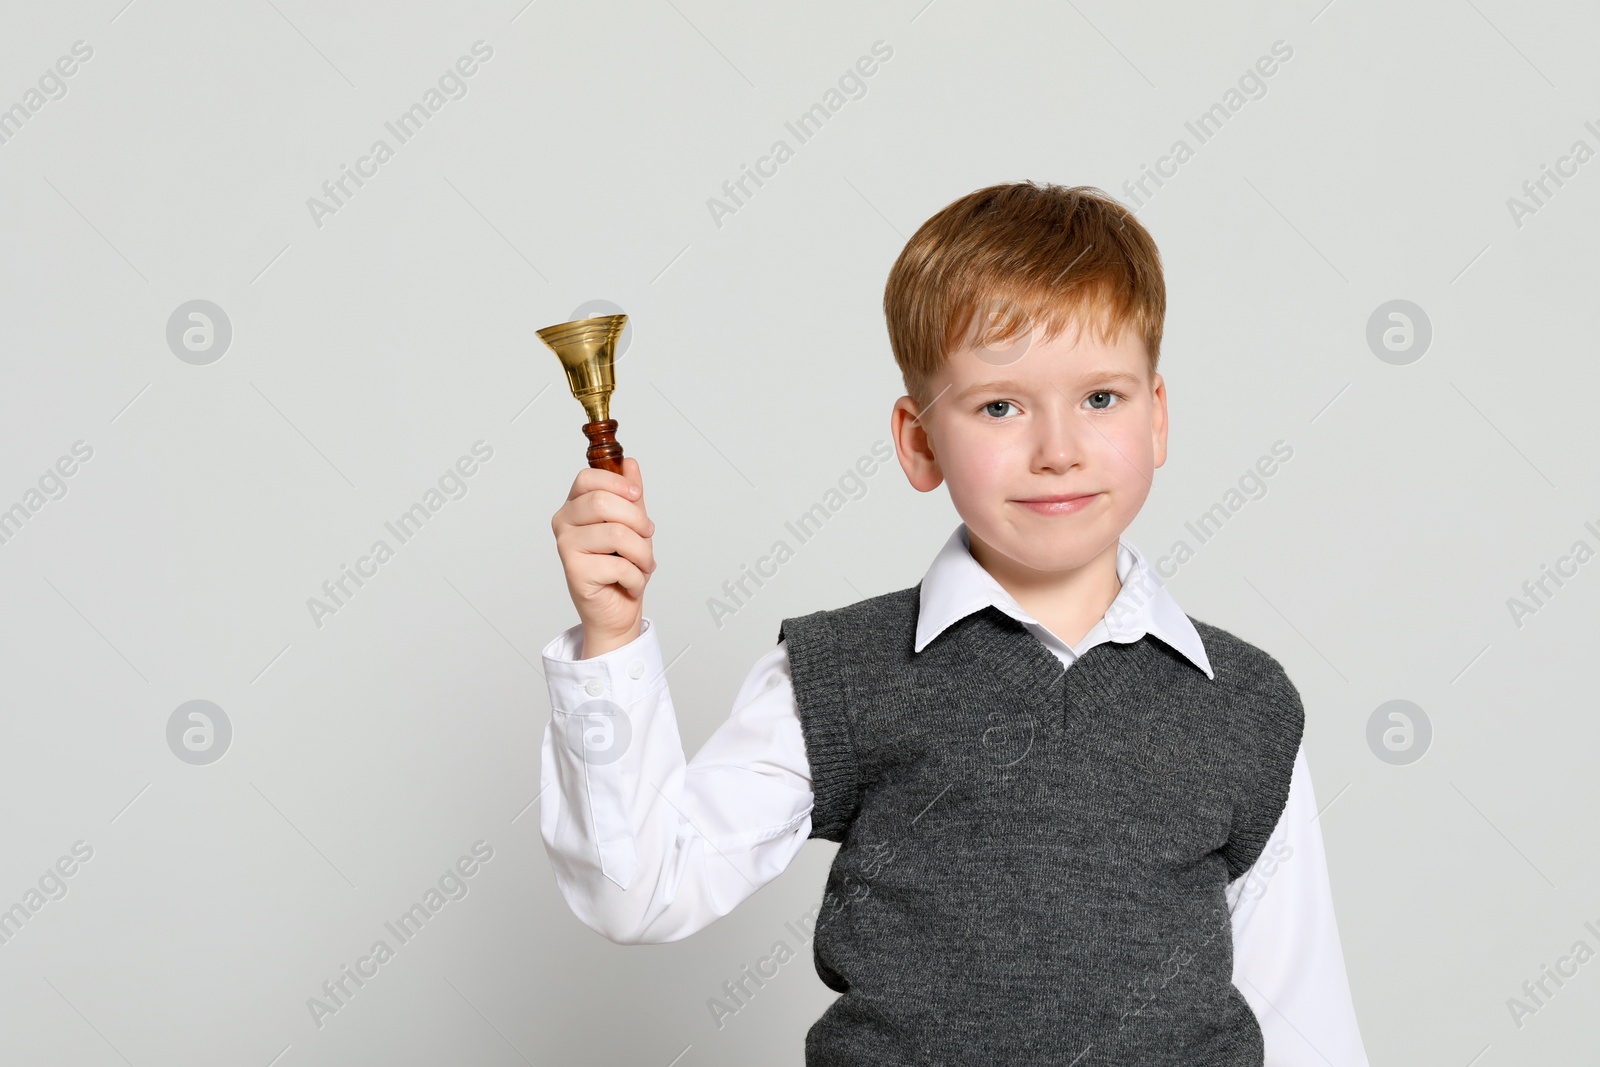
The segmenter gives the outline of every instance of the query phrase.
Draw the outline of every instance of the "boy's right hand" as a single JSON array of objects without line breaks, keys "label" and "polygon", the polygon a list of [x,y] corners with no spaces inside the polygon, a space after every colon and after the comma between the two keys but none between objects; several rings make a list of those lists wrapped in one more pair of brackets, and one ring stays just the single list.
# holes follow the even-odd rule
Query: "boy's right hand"
[{"label": "boy's right hand", "polygon": [[584,639],[580,658],[588,659],[631,642],[642,632],[643,590],[655,568],[651,539],[656,525],[646,515],[638,463],[631,457],[624,457],[622,475],[598,468],[584,468],[577,474],[566,502],[552,517],[552,527],[570,594],[582,622]]}]

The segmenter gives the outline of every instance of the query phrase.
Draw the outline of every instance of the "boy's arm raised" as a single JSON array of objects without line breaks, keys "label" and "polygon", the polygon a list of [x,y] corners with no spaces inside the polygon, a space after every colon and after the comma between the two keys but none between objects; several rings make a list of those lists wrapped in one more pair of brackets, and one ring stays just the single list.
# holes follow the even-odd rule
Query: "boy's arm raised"
[{"label": "boy's arm raised", "polygon": [[567,501],[551,520],[570,591],[582,621],[545,646],[544,659],[553,712],[541,745],[541,832],[565,900],[583,922],[618,943],[661,942],[685,937],[718,918],[783,870],[809,834],[811,781],[783,644],[761,658],[749,673],[730,717],[686,765],[653,625],[642,616],[643,589],[655,567],[637,462],[629,456],[620,475],[591,467],[579,472]]}]

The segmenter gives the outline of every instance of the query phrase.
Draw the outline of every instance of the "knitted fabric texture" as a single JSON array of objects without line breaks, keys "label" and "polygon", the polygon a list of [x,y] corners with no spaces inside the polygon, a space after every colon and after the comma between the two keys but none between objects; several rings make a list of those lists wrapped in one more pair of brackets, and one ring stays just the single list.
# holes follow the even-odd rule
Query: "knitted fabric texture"
[{"label": "knitted fabric texture", "polygon": [[811,835],[838,843],[813,938],[815,970],[839,995],[806,1034],[806,1067],[890,1067],[903,1064],[1261,1066],[1264,1053],[1260,1024],[1231,980],[1233,949],[1225,888],[1256,861],[1284,808],[1305,717],[1298,692],[1274,657],[1221,629],[1193,619],[1216,678],[1210,678],[1158,638],[1096,644],[1067,668],[1020,623],[990,605],[965,617],[914,653],[920,585],[781,622],[815,795]]}]

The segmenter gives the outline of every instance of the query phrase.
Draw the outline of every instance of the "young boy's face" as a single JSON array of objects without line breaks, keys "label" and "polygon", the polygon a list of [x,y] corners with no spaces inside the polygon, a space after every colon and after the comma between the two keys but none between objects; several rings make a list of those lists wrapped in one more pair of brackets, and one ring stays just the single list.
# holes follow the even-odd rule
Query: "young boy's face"
[{"label": "young boy's face", "polygon": [[[1165,462],[1167,421],[1162,376],[1152,373],[1143,340],[1129,328],[1108,344],[1072,324],[1046,343],[1036,335],[990,348],[971,343],[953,353],[932,386],[933,398],[924,412],[909,396],[896,401],[892,426],[902,466],[914,487],[926,493],[944,481],[975,545],[1018,578],[1042,579],[1081,568],[1097,559],[1115,561],[1115,543],[1142,506],[1152,486],[1153,470]],[[1082,498],[1061,503],[1050,500],[1065,496]]]}]

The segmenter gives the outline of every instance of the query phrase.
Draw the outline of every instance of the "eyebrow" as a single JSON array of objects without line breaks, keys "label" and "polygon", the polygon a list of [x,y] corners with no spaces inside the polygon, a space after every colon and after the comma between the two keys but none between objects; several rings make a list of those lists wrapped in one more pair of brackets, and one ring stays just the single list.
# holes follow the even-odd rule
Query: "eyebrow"
[{"label": "eyebrow", "polygon": [[[1029,387],[1026,384],[1012,380],[998,380],[975,383],[957,394],[955,399],[959,401],[981,392],[1000,391],[1022,391]],[[1084,384],[1125,383],[1133,388],[1144,384],[1138,376],[1122,371],[1101,370],[1090,374],[1084,380]]]}]

